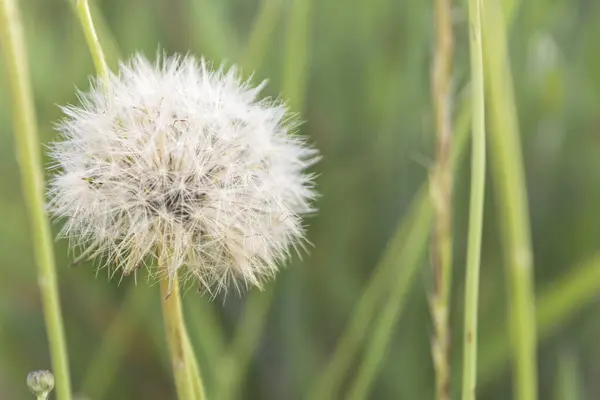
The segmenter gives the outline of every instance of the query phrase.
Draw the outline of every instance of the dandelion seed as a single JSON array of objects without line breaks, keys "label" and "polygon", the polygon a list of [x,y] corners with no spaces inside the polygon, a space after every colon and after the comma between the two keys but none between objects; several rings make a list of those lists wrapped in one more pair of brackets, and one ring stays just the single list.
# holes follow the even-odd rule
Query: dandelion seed
[{"label": "dandelion seed", "polygon": [[231,283],[258,286],[277,271],[277,265],[290,255],[290,248],[302,248],[305,243],[302,216],[314,211],[312,207],[314,176],[304,171],[317,160],[317,152],[307,145],[302,137],[288,135],[297,124],[283,103],[257,97],[264,84],[254,87],[241,80],[235,68],[214,70],[204,61],[188,56],[162,57],[154,64],[137,55],[130,62],[121,64],[118,73],[109,77],[106,84],[96,83],[89,92],[79,94],[80,105],[63,107],[66,118],[56,127],[64,140],[51,144],[52,168],[58,171],[49,184],[49,208],[54,217],[67,219],[60,235],[69,239],[72,248],[82,249],[85,257],[102,258],[106,264],[113,264],[125,275],[158,262],[158,279],[173,279],[180,268],[182,278],[195,278],[205,290],[223,290]]}]

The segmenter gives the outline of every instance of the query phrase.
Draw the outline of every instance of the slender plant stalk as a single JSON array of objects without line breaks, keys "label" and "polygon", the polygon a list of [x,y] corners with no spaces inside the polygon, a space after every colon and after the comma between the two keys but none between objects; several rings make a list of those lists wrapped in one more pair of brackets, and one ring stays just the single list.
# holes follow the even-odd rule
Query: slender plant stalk
[{"label": "slender plant stalk", "polygon": [[77,0],[77,10],[79,19],[82,26],[88,47],[98,76],[104,79],[108,76],[109,69],[105,60],[104,53],[100,44],[92,18],[87,0]]},{"label": "slender plant stalk", "polygon": [[[308,396],[312,400],[323,400],[340,397],[337,394],[344,378],[347,373],[376,312],[376,308],[392,281],[397,283],[399,271],[418,267],[418,264],[410,265],[402,265],[402,269],[397,268],[399,264],[398,260],[407,248],[404,243],[409,237],[413,236],[416,229],[421,226],[427,226],[431,225],[433,212],[430,199],[426,187],[422,187],[413,201],[405,219],[398,226],[395,233],[374,270],[375,271],[364,290],[353,314],[337,344],[333,356]],[[452,151],[452,167],[456,168],[464,152],[468,130],[468,123],[470,119],[470,103],[466,101],[462,105],[456,122],[454,144]],[[426,236],[422,236],[422,242],[416,244],[417,250],[424,251],[426,244]],[[405,270],[407,284],[411,285],[415,274]]]},{"label": "slender plant stalk", "polygon": [[282,4],[282,0],[262,0],[259,13],[253,24],[253,26],[243,58],[242,65],[247,68],[256,69],[262,64],[268,44],[277,23],[280,9]]},{"label": "slender plant stalk", "polygon": [[462,400],[476,399],[477,355],[477,331],[479,292],[479,283],[483,218],[485,186],[485,103],[482,32],[481,27],[481,17],[482,9],[481,0],[469,0],[471,76],[473,117],[472,115],[472,151],[470,201],[465,291],[463,363],[463,375]]},{"label": "slender plant stalk", "polygon": [[[600,252],[589,259],[582,262],[578,265],[569,266],[566,270],[570,271],[542,290],[536,299],[536,331],[538,340],[546,338],[574,317],[584,307],[595,300],[600,290]],[[481,365],[479,372],[479,380],[484,384],[492,381],[499,376],[506,366],[511,354],[511,347],[506,335],[497,331],[490,339],[486,340],[488,350],[482,354]]]},{"label": "slender plant stalk", "polygon": [[175,277],[170,280],[168,279],[160,279],[160,291],[163,298],[162,304],[163,320],[165,328],[165,332],[171,358],[172,371],[174,375],[177,394],[179,400],[196,399],[194,383],[190,365],[193,361],[189,358],[190,350],[189,338],[187,336],[183,315],[178,279]]},{"label": "slender plant stalk", "polygon": [[[89,6],[91,15],[94,15],[94,26],[97,32],[98,37],[102,38],[102,49],[107,53],[105,53],[108,65],[114,65],[118,61],[120,52],[115,40],[114,36],[108,27],[106,20],[103,16],[97,13],[97,4],[93,2]],[[67,0],[72,11],[77,17],[79,20],[78,0]]]},{"label": "slender plant stalk", "polygon": [[520,141],[516,106],[506,39],[505,19],[502,14],[502,9],[497,0],[484,0],[487,11],[483,12],[486,72],[490,103],[492,172],[496,186],[498,213],[505,256],[509,298],[509,321],[513,350],[515,398],[519,400],[537,400],[536,334],[535,317],[535,301],[533,271],[533,260],[525,178]]},{"label": "slender plant stalk", "polygon": [[441,400],[450,400],[450,386],[449,343],[450,339],[449,322],[452,264],[452,179],[451,156],[451,120],[450,115],[453,41],[452,37],[451,0],[435,0],[436,46],[432,79],[432,90],[437,137],[436,150],[437,161],[432,173],[430,191],[435,216],[432,246],[432,256],[434,275],[434,290],[430,300],[431,311],[435,334],[432,340],[432,355],[436,378],[436,399]]},{"label": "slender plant stalk", "polygon": [[0,40],[2,44],[3,56],[11,87],[12,96],[14,133],[21,173],[22,187],[29,215],[36,260],[38,267],[38,284],[40,289],[56,387],[57,400],[71,400],[71,387],[66,344],[54,257],[52,236],[45,210],[43,171],[40,154],[40,143],[37,132],[35,113],[29,75],[29,71],[22,25],[18,8],[14,0],[0,0]]},{"label": "slender plant stalk", "polygon": [[[413,280],[413,276],[418,269],[425,245],[430,232],[430,226],[433,216],[433,206],[426,198],[415,217],[415,222],[410,231],[404,238],[397,258],[392,261],[399,270],[394,278],[390,293],[381,315],[377,320],[374,326],[373,332],[367,343],[362,362],[350,388],[348,398],[352,400],[359,400],[367,398],[379,370],[397,322],[404,305],[404,301]],[[457,136],[457,146],[462,147],[461,138]]]}]

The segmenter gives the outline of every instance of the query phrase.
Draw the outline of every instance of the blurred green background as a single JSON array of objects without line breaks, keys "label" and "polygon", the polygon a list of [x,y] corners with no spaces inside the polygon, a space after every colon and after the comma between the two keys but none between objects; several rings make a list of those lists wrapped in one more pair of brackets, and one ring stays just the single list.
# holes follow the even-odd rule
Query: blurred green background
[{"label": "blurred green background", "polygon": [[[245,74],[255,70],[254,82],[269,78],[266,94],[285,97],[306,122],[299,128],[322,151],[323,159],[318,165],[319,215],[308,219],[311,253],[291,262],[262,293],[220,295],[215,301],[189,290],[185,296],[186,315],[211,399],[303,399],[321,375],[376,264],[427,176],[433,162],[434,132],[430,85],[434,33],[432,1],[416,0],[96,0],[93,10],[110,65],[140,50],[152,58],[159,47],[167,52],[190,52],[220,62],[242,64]],[[600,289],[600,1],[594,0],[504,0],[510,18],[509,43],[526,170],[531,217],[539,314],[539,383],[541,399],[600,399],[600,308],[595,295]],[[70,269],[66,242],[58,241],[55,246],[74,388],[92,399],[171,399],[174,394],[161,324],[158,287],[117,277],[108,282],[106,270],[96,271],[92,264]],[[24,208],[13,142],[9,86],[0,62],[0,399],[28,399],[25,377],[30,370],[50,367],[27,216]],[[81,29],[67,0],[24,0],[19,2],[24,20],[40,133],[44,144],[56,138],[51,126],[61,117],[58,105],[75,101],[75,87],[85,90],[94,71]],[[375,399],[432,399],[434,378],[429,343],[433,330],[426,297],[431,291],[431,266],[425,250],[371,396]],[[481,281],[479,395],[481,399],[512,399],[506,314],[506,290],[492,185],[488,180]],[[468,199],[468,159],[462,157],[456,178],[455,209],[455,265],[452,319],[453,393],[460,387],[460,374],[464,261]],[[467,13],[465,1],[454,1],[455,56],[453,73],[455,109],[459,108],[469,76]]]}]

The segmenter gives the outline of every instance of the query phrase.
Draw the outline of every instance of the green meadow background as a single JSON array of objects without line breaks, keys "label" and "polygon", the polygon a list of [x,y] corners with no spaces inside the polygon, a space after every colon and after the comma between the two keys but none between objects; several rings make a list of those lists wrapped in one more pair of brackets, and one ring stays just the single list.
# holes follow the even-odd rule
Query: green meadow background
[{"label": "green meadow background", "polygon": [[[435,134],[429,80],[434,47],[433,0],[95,0],[92,10],[110,66],[138,51],[153,58],[158,51],[200,54],[217,63],[237,63],[256,82],[269,78],[265,94],[287,98],[304,121],[299,133],[307,135],[324,156],[318,166],[319,213],[307,220],[310,252],[290,261],[262,293],[254,289],[240,296],[235,290],[214,300],[189,289],[184,298],[186,316],[210,399],[305,399],[322,377],[338,341],[378,263],[387,253],[392,272],[377,290],[381,299],[372,315],[376,320],[405,265],[394,233],[411,214],[410,205],[426,182],[432,165]],[[600,2],[596,0],[503,0],[525,165],[533,240],[539,347],[538,361],[540,400],[600,399],[600,199]],[[132,278],[108,277],[106,269],[97,271],[93,264],[69,268],[72,257],[64,241],[57,241],[55,248],[74,390],[90,399],[174,399],[170,366],[162,329],[158,288],[138,276],[137,287]],[[29,399],[25,378],[29,371],[50,367],[28,219],[25,210],[13,140],[8,80],[0,61],[0,400]],[[23,0],[18,2],[23,15],[40,136],[44,144],[56,139],[52,126],[61,117],[58,105],[76,101],[75,88],[85,90],[94,71],[80,26],[68,0]],[[370,399],[433,399],[434,376],[429,345],[433,332],[427,299],[433,287],[427,242],[409,249],[418,253],[419,269],[403,278],[408,290]],[[513,398],[507,324],[507,294],[492,176],[487,179],[480,294],[479,399],[504,400]],[[460,387],[463,288],[468,202],[469,161],[463,153],[455,178],[455,246],[452,312],[452,391],[457,397]],[[453,13],[455,40],[453,80],[453,113],[456,131],[465,131],[464,109],[469,78],[467,2],[455,0]],[[338,398],[342,398],[364,353],[352,358]]]}]

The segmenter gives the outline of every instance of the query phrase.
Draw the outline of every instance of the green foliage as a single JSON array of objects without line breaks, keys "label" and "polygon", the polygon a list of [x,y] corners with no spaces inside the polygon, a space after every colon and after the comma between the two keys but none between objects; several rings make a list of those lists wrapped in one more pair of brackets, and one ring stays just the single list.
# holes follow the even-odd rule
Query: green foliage
[{"label": "green foliage", "polygon": [[[245,74],[255,70],[254,81],[270,78],[267,94],[293,96],[291,103],[306,122],[299,129],[313,140],[324,156],[318,165],[319,213],[307,221],[313,248],[299,260],[294,258],[261,295],[231,293],[213,300],[189,290],[184,295],[186,317],[210,398],[304,398],[320,377],[396,227],[408,216],[409,205],[427,180],[435,136],[430,96],[433,26],[432,2],[417,0],[328,1],[304,0],[103,0],[91,9],[111,68],[119,57],[140,50],[151,56],[159,49],[204,54],[215,62],[242,63]],[[573,391],[598,397],[594,373],[600,366],[600,310],[592,304],[600,288],[600,160],[598,105],[600,101],[600,2],[580,0],[504,1],[510,12],[508,43],[530,209],[537,295],[539,397],[552,399]],[[147,288],[144,276],[107,280],[108,273],[89,264],[67,268],[73,257],[62,240],[55,247],[74,390],[95,399],[168,399],[174,394],[161,322],[158,287]],[[30,370],[51,367],[36,276],[31,235],[23,202],[13,140],[8,77],[0,61],[0,363],[0,398],[27,399],[30,395],[24,381]],[[85,89],[94,70],[83,33],[68,1],[21,1],[40,135],[45,144],[54,139],[52,125],[61,116],[57,105],[76,101],[74,86]],[[433,331],[426,297],[431,293],[430,263],[424,257],[403,301],[403,308],[373,386],[371,399],[432,399],[434,382],[429,340]],[[494,176],[488,176],[482,255],[479,318],[479,399],[511,399],[511,388],[504,257],[499,236]],[[461,379],[464,278],[469,171],[464,159],[455,179],[455,271],[451,314],[453,394],[458,395]],[[468,33],[466,1],[455,1],[455,32],[454,99],[458,109],[460,93],[469,80]],[[341,389],[346,393],[362,359],[358,356],[349,367]],[[235,390],[226,387],[230,381],[241,385]],[[384,302],[372,317],[380,318]],[[396,282],[390,282],[383,299]]]}]

